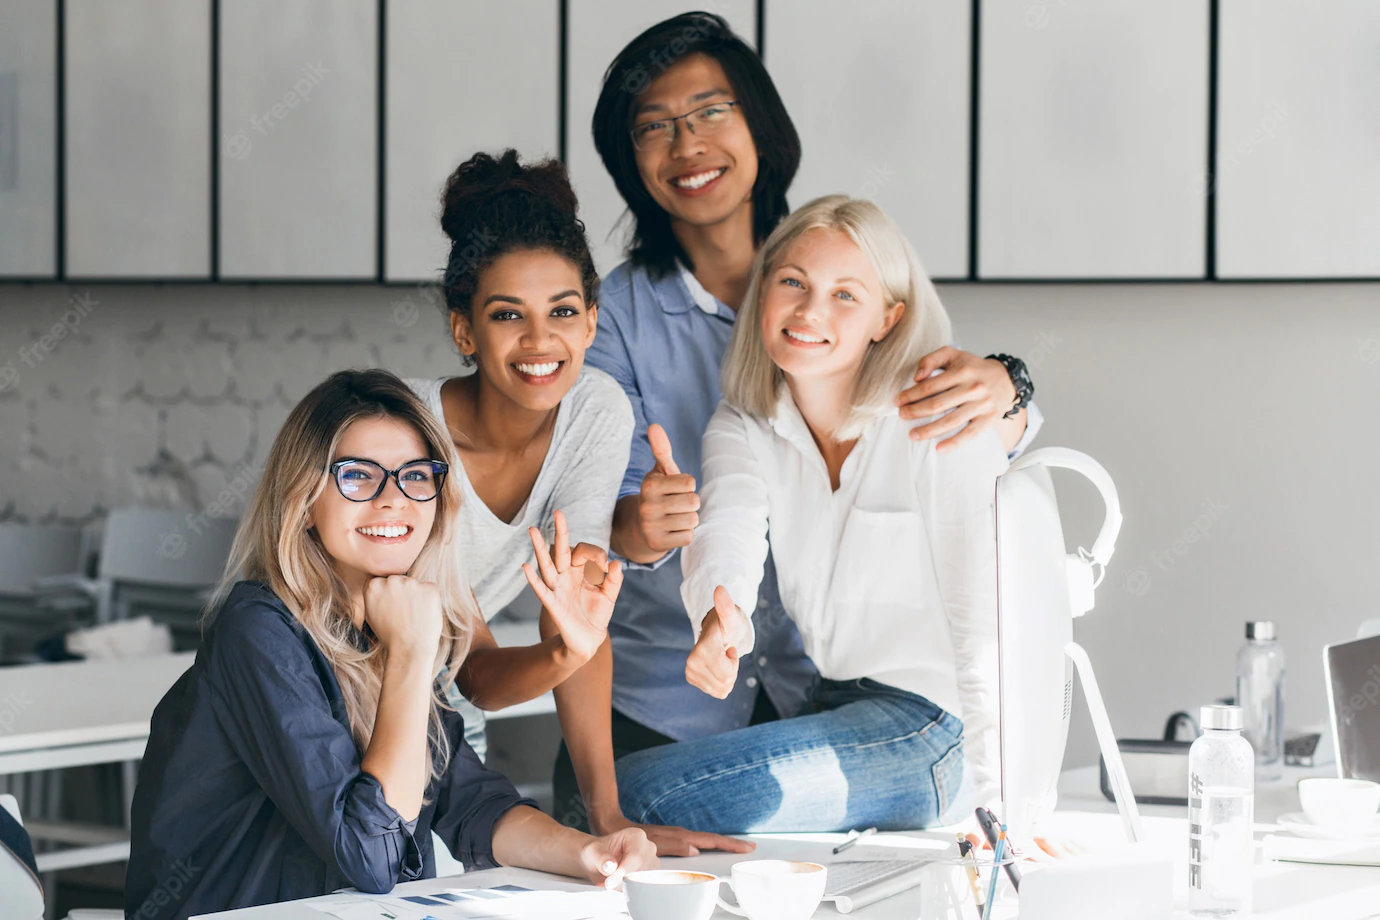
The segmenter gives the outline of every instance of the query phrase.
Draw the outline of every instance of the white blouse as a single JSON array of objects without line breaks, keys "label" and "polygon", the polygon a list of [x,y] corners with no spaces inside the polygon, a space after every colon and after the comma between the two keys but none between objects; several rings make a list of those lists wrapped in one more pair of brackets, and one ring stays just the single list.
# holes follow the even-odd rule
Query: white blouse
[{"label": "white blouse", "polygon": [[[958,449],[938,454],[933,440],[911,441],[907,432],[925,421],[902,421],[894,411],[868,425],[842,467],[838,491],[832,491],[826,464],[789,392],[785,387],[773,419],[755,419],[721,402],[704,433],[700,522],[690,546],[682,550],[682,597],[697,636],[720,584],[751,617],[770,540],[783,605],[801,631],[805,648],[824,678],[843,681],[866,677],[922,696],[964,721],[965,759],[980,802],[999,799],[997,712],[995,478],[1007,469],[1007,457],[991,428]],[[752,649],[753,636],[746,635],[737,648],[742,656]]]}]

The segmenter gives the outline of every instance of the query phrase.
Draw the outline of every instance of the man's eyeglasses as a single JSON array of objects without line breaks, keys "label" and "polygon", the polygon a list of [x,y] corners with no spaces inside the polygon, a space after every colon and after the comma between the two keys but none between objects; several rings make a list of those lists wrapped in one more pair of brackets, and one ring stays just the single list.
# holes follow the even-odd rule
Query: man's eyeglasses
[{"label": "man's eyeglasses", "polygon": [[736,100],[712,103],[678,116],[660,119],[636,125],[631,130],[632,143],[639,151],[669,146],[676,137],[676,122],[683,119],[690,132],[698,136],[711,135],[732,120],[734,108],[740,104]]},{"label": "man's eyeglasses", "polygon": [[329,470],[341,495],[350,501],[359,502],[372,501],[382,493],[390,477],[395,480],[401,492],[409,499],[420,502],[432,501],[441,489],[449,468],[446,462],[422,459],[409,462],[391,471],[370,460],[354,458],[345,458],[331,463]]}]

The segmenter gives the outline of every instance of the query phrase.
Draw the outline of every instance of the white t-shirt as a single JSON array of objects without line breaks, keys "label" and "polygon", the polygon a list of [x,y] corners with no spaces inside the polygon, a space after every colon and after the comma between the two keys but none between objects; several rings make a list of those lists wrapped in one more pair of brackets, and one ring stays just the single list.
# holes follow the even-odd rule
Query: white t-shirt
[{"label": "white t-shirt", "polygon": [[[558,408],[552,440],[529,497],[511,523],[500,520],[479,497],[461,465],[450,472],[458,478],[462,493],[457,546],[481,611],[487,621],[529,588],[520,566],[535,560],[527,528],[537,526],[550,544],[554,539],[553,511],[560,509],[567,519],[571,547],[583,542],[608,548],[614,507],[628,462],[634,422],[631,406],[622,388],[606,373],[586,365]],[[445,425],[440,393],[447,378],[406,380],[437,418]]]},{"label": "white t-shirt", "polygon": [[[867,677],[922,696],[964,722],[965,754],[981,801],[996,801],[998,779],[996,613],[995,480],[1009,463],[997,437],[990,429],[959,449],[937,454],[933,440],[911,441],[908,430],[926,421],[902,421],[894,411],[871,422],[842,466],[838,491],[832,490],[826,465],[797,407],[785,387],[774,418],[757,420],[721,402],[704,433],[700,521],[693,542],[682,550],[682,597],[696,634],[712,605],[715,586],[725,585],[735,603],[751,617],[770,544],[783,606],[799,628],[807,652],[825,678],[844,681]],[[743,656],[752,648],[752,635],[734,637]]]}]

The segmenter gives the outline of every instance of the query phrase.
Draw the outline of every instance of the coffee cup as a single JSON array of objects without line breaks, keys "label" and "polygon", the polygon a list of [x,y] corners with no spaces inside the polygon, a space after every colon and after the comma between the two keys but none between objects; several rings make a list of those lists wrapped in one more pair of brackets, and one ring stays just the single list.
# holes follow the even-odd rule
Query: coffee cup
[{"label": "coffee cup", "polygon": [[734,914],[754,920],[805,920],[812,916],[822,900],[826,886],[827,870],[821,864],[781,860],[751,860],[733,864],[730,880],[725,880],[732,888],[738,904],[732,905],[719,898],[718,905]]},{"label": "coffee cup", "polygon": [[645,870],[629,874],[623,880],[629,913],[634,920],[707,920],[715,910],[716,898],[721,880],[712,874],[690,871],[666,870]]},{"label": "coffee cup", "polygon": [[1299,780],[1298,791],[1301,807],[1310,823],[1323,827],[1368,826],[1373,822],[1380,805],[1380,784],[1366,780],[1325,777],[1316,777]]}]

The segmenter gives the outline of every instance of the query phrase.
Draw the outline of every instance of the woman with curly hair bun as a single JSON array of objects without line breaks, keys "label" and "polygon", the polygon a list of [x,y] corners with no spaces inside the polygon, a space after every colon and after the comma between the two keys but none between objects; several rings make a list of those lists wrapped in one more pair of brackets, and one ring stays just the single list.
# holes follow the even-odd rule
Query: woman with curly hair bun
[{"label": "woman with curly hair bun", "polygon": [[[479,152],[456,168],[444,188],[441,224],[452,243],[442,284],[453,338],[468,372],[458,376],[407,381],[448,431],[460,460],[453,474],[466,499],[459,518],[457,544],[485,621],[514,600],[525,589],[520,560],[540,598],[543,579],[559,597],[557,604],[543,602],[539,646],[498,649],[482,620],[477,623],[474,647],[459,681],[473,707],[459,701],[471,745],[483,750],[482,713],[524,702],[554,688],[559,717],[583,798],[583,814],[556,817],[606,834],[631,826],[619,809],[610,723],[612,656],[606,629],[623,572],[607,553],[614,504],[627,462],[635,418],[622,386],[606,374],[585,364],[585,352],[596,335],[598,280],[566,169],[555,160],[523,165],[511,148],[497,157]],[[750,849],[750,844],[675,828],[645,828],[664,853],[687,854],[705,848]],[[533,546],[548,540],[574,548],[553,557],[553,569],[535,578]]]}]

